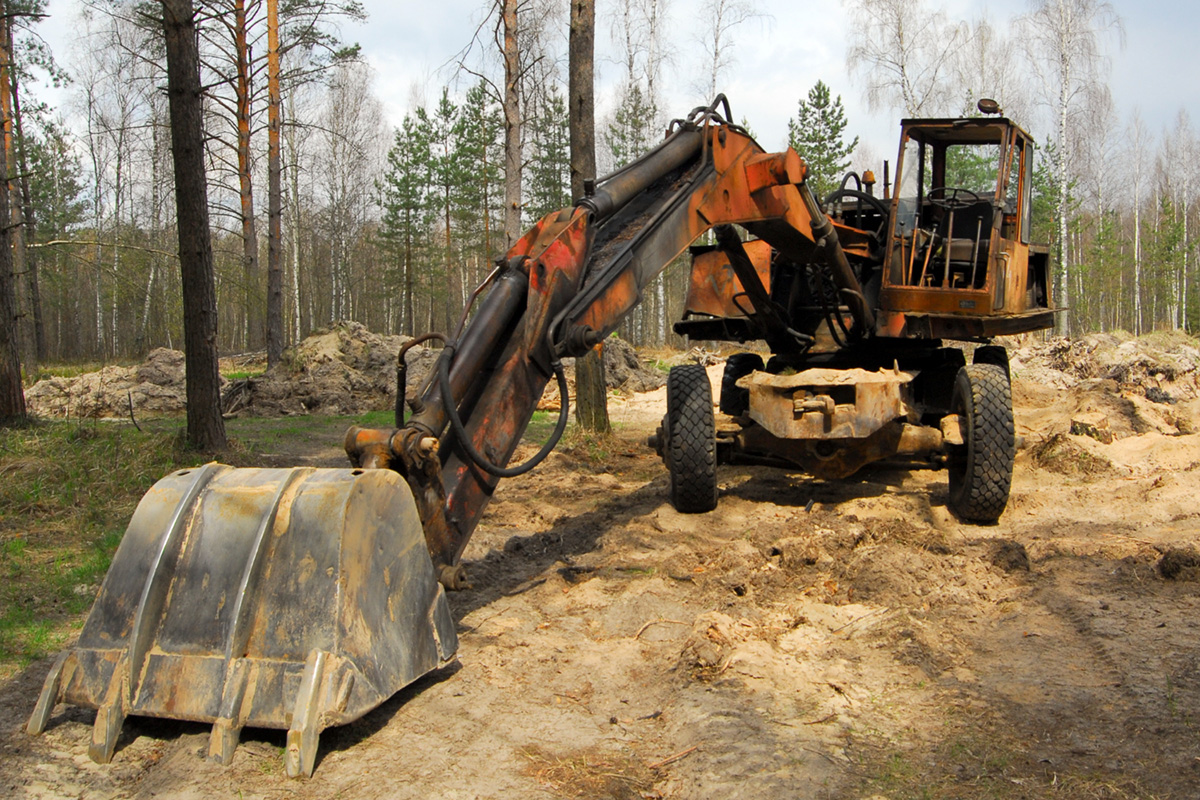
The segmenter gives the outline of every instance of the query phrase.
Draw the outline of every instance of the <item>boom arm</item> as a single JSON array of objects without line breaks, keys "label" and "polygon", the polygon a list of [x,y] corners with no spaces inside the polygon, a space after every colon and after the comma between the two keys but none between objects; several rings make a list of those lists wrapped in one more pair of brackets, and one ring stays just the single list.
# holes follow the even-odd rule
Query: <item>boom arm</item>
[{"label": "boom arm", "polygon": [[[345,449],[356,467],[391,467],[404,475],[415,493],[430,553],[443,584],[456,589],[464,580],[458,560],[498,482],[521,471],[506,469],[550,377],[559,375],[565,425],[567,398],[559,358],[582,355],[611,332],[638,303],[651,280],[702,233],[716,226],[738,223],[797,263],[827,259],[861,331],[870,332],[875,323],[834,231],[804,182],[805,165],[793,150],[768,155],[746,132],[718,115],[713,107],[697,109],[687,121],[674,123],[672,132],[657,149],[601,182],[599,189],[570,208],[546,216],[514,245],[490,280],[493,286],[458,342],[449,341],[406,426],[396,430],[349,430]],[[464,447],[463,434],[475,453]]]}]

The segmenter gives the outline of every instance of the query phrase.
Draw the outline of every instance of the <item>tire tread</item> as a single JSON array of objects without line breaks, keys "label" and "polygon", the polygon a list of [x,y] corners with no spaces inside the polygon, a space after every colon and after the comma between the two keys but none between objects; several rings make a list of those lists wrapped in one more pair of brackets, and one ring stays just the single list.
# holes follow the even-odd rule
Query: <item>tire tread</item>
[{"label": "tire tread", "polygon": [[950,506],[963,519],[981,522],[994,522],[1001,516],[1007,504],[1011,489],[1013,463],[1015,458],[1015,436],[1009,379],[1003,366],[991,363],[977,363],[962,368],[956,378],[955,395],[962,403],[966,418],[966,452],[962,458],[962,469],[950,468]]},{"label": "tire tread", "polygon": [[668,414],[666,459],[671,481],[670,500],[677,510],[683,513],[701,513],[714,509],[717,501],[715,424],[711,387],[706,370],[698,364],[688,364],[672,368],[668,377]]}]

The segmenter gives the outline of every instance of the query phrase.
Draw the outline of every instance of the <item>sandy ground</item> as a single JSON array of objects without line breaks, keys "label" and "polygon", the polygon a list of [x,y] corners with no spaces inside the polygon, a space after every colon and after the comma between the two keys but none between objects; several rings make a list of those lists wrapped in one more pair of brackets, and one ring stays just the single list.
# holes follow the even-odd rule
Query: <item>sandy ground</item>
[{"label": "sandy ground", "polygon": [[[1015,389],[1020,450],[1009,508],[996,526],[964,526],[946,510],[945,472],[879,467],[838,483],[761,467],[721,467],[719,507],[706,515],[680,516],[666,502],[667,472],[644,442],[664,412],[664,389],[612,403],[615,436],[599,442],[576,437],[531,476],[503,483],[465,557],[474,588],[451,596],[461,644],[458,663],[410,687],[355,724],[324,733],[315,778],[291,782],[281,774],[282,732],[247,731],[230,768],[205,762],[208,727],[177,722],[131,719],[111,765],[94,765],[85,754],[94,712],[60,705],[46,734],[33,739],[21,732],[49,664],[39,662],[0,688],[0,794],[12,797],[683,798],[1200,797],[1199,561],[1190,550],[1200,536],[1200,440],[1197,401],[1160,406],[1101,385],[1064,390],[1020,380]],[[1118,436],[1111,444],[1067,433],[1072,413],[1103,413]]]}]

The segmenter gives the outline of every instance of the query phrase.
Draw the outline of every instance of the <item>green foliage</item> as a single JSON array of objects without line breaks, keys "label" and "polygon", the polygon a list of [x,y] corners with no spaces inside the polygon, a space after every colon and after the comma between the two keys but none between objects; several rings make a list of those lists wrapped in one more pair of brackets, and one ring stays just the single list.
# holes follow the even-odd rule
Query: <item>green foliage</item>
[{"label": "green foliage", "polygon": [[996,189],[1000,150],[998,145],[957,145],[948,147],[946,154],[946,171],[945,186],[968,189],[986,198],[994,195]]},{"label": "green foliage", "polygon": [[337,26],[343,21],[364,21],[367,17],[366,7],[357,0],[280,0],[278,11],[280,28],[280,54],[287,57],[285,62],[297,65],[290,71],[281,76],[285,86],[306,82],[335,64],[359,58],[361,48],[357,43],[347,44],[341,40]]},{"label": "green foliage", "polygon": [[453,177],[457,183],[452,199],[454,221],[460,232],[464,254],[469,253],[489,262],[495,253],[497,236],[494,220],[502,203],[502,173],[499,141],[502,128],[502,119],[499,108],[492,101],[482,82],[469,89],[459,109],[451,131],[453,139]]},{"label": "green foliage", "polygon": [[384,279],[388,287],[399,291],[404,302],[401,329],[411,335],[415,333],[415,322],[412,313],[417,269],[427,245],[427,233],[431,219],[429,204],[430,150],[427,127],[418,117],[408,113],[395,133],[393,145],[387,155],[387,168],[381,182],[377,182],[383,212],[379,235],[388,258]]},{"label": "green foliage", "polygon": [[819,80],[809,91],[807,98],[799,100],[797,116],[788,122],[788,143],[805,161],[809,169],[808,181],[817,197],[822,200],[839,184],[843,174],[850,166],[850,157],[859,142],[857,136],[847,144],[844,135],[847,123],[840,95],[832,101],[828,86]]},{"label": "green foliage", "polygon": [[622,102],[615,113],[613,121],[605,128],[604,139],[614,159],[613,168],[618,169],[630,163],[653,148],[658,143],[658,130],[656,125],[657,109],[652,99],[647,96],[638,82],[632,81],[625,88]]},{"label": "green foliage", "polygon": [[569,134],[569,122],[566,104],[557,89],[552,88],[543,101],[540,113],[530,121],[530,152],[526,174],[528,182],[528,221],[532,223],[552,212],[571,205]]},{"label": "green foliage", "polygon": [[462,286],[475,282],[502,244],[497,221],[502,203],[502,169],[500,152],[501,115],[482,83],[472,87],[458,104],[445,87],[433,112],[420,107],[406,117],[394,137],[383,179],[376,184],[383,212],[378,236],[388,255],[387,284],[400,289],[405,300],[404,329],[414,334],[418,326],[411,316],[413,294],[419,293],[427,303],[441,305],[445,322],[459,313],[454,301]]},{"label": "green foliage", "polygon": [[[1032,241],[1045,244],[1053,244],[1057,249],[1056,232],[1059,204],[1059,190],[1054,177],[1057,149],[1054,143],[1048,139],[1037,151],[1033,174],[1032,198],[1033,202],[1032,217]],[[1075,181],[1071,181],[1067,188],[1068,213],[1078,208],[1077,201],[1073,200]]]},{"label": "green foliage", "polygon": [[747,118],[743,116],[742,120],[739,124],[746,132],[752,139],[757,139],[757,136],[750,124]]},{"label": "green foliage", "polygon": [[31,202],[37,213],[38,228],[42,239],[57,238],[64,235],[83,221],[87,208],[83,196],[85,190],[81,164],[65,128],[58,122],[48,119],[37,133],[27,133],[25,145],[29,165]]},{"label": "green foliage", "polygon": [[1145,288],[1151,292],[1151,299],[1160,309],[1157,316],[1172,326],[1184,322],[1176,317],[1176,308],[1181,299],[1185,269],[1195,248],[1189,238],[1184,216],[1168,194],[1163,193],[1158,200],[1158,212],[1154,219],[1143,220],[1147,229],[1143,234],[1145,257]]},{"label": "green foliage", "polygon": [[381,181],[376,184],[381,196],[382,214],[381,237],[388,251],[403,253],[414,244],[429,223],[428,197],[428,183],[430,175],[428,128],[419,123],[419,118],[407,113],[401,125],[395,132],[392,146],[387,155],[387,168]]}]

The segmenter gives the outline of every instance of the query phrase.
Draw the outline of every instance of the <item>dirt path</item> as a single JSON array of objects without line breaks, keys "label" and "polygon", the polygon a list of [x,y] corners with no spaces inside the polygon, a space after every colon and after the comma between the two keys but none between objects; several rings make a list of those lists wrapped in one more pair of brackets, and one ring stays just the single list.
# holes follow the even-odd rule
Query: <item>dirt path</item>
[{"label": "dirt path", "polygon": [[[706,515],[680,516],[666,503],[666,471],[643,443],[663,413],[662,389],[613,406],[618,433],[603,443],[576,438],[528,478],[504,482],[466,556],[474,589],[450,597],[461,635],[460,663],[406,690],[356,724],[325,732],[315,779],[290,782],[281,775],[282,733],[248,731],[230,769],[206,763],[207,726],[131,719],[112,765],[96,766],[85,755],[93,712],[60,706],[46,734],[33,740],[20,732],[49,664],[37,663],[0,689],[0,793],[14,797],[593,798],[1014,798],[1195,797],[1200,789],[1199,560],[1186,551],[1200,539],[1200,435],[1151,427],[1106,445],[1084,436],[1054,436],[1070,413],[1060,394],[1021,384],[1017,425],[1024,436],[1009,510],[995,527],[965,526],[946,511],[945,473],[881,468],[844,482],[824,482],[765,467],[722,467],[720,507]],[[1170,408],[1176,421],[1198,419],[1195,404]],[[1113,425],[1156,411],[1137,406]]]}]

